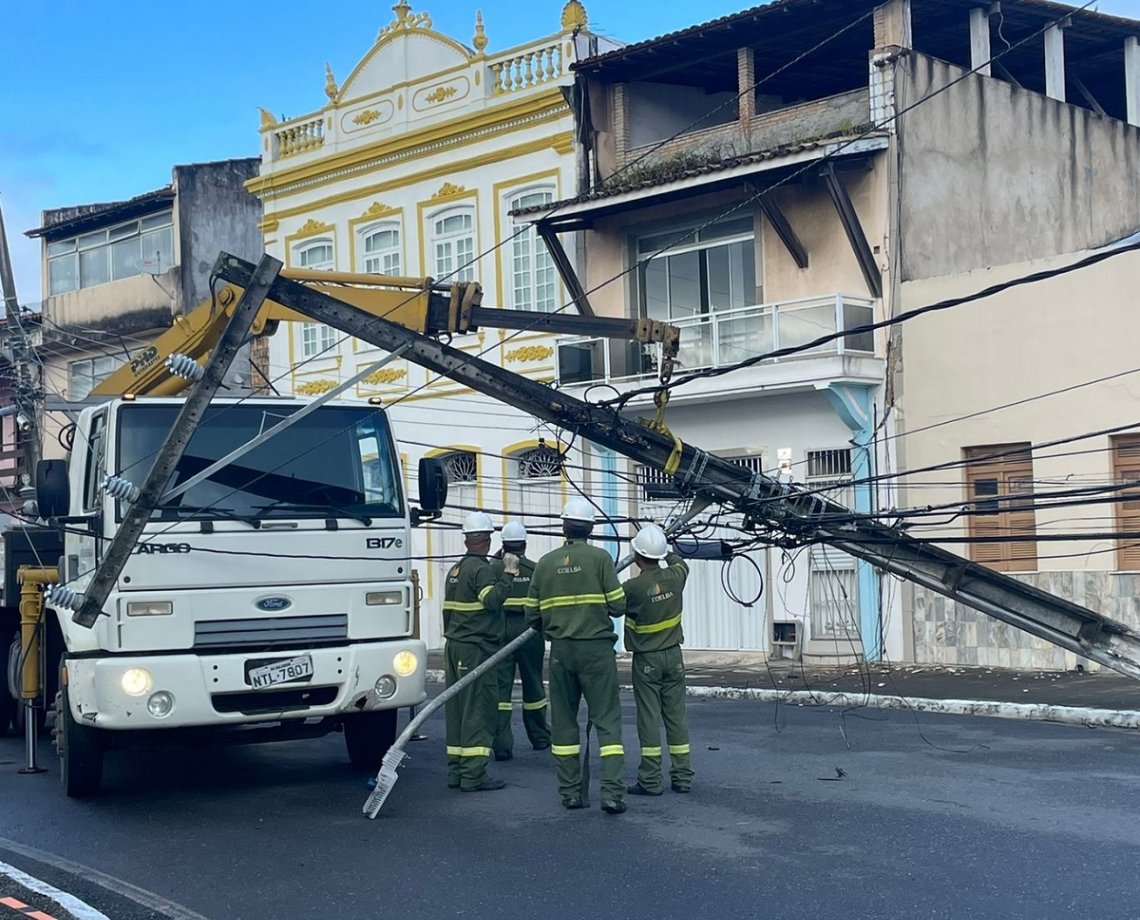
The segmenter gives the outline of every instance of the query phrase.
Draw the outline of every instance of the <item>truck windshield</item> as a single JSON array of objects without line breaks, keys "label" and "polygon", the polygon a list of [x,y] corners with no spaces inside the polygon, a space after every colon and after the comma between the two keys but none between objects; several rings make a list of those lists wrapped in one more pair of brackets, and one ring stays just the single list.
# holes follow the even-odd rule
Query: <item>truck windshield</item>
[{"label": "truck windshield", "polygon": [[[346,517],[364,520],[376,517],[400,517],[403,513],[399,478],[386,416],[370,407],[325,406],[316,411],[155,510],[154,519],[175,520],[186,518],[247,519]],[[223,404],[210,407],[195,432],[166,489],[172,489],[298,410],[298,406]],[[119,411],[117,446],[119,474],[136,483],[142,483],[177,415],[179,405],[122,405]]]}]

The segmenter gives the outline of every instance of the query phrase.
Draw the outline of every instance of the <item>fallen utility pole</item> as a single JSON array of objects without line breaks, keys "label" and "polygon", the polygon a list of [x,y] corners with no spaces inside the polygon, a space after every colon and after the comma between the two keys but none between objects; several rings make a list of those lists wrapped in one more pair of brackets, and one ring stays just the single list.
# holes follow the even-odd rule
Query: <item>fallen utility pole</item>
[{"label": "fallen utility pole", "polygon": [[89,587],[72,618],[75,623],[90,628],[97,622],[107,598],[135,547],[168,482],[224,377],[282,267],[282,262],[264,255],[257,266],[249,266],[244,292],[219,341],[182,406],[169,434],[157,454],[153,465],[92,577]]},{"label": "fallen utility pole", "polygon": [[[871,519],[853,518],[849,508],[812,493],[746,469],[642,423],[624,418],[610,407],[593,405],[360,310],[330,296],[285,279],[277,279],[268,295],[275,301],[352,336],[389,351],[410,344],[405,356],[416,364],[655,468],[675,470],[674,481],[682,492],[730,506],[744,515],[748,526],[829,544],[869,563],[1127,675],[1140,679],[1140,632],[1100,614],[1016,580]],[[219,276],[242,287],[252,282],[255,267],[235,257],[219,256]]]}]

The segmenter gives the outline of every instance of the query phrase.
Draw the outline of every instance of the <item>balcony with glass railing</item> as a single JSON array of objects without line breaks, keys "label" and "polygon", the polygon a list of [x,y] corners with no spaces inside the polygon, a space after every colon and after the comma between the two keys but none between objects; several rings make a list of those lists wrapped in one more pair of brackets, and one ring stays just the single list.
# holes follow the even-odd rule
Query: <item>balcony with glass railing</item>
[{"label": "balcony with glass railing", "polygon": [[[787,348],[803,348],[795,354],[763,362],[760,366],[848,356],[875,358],[874,333],[856,331],[875,320],[873,299],[837,294],[741,307],[673,321],[680,331],[680,343],[674,374],[731,366]],[[576,338],[560,341],[556,351],[557,380],[560,386],[631,381],[656,374],[661,361],[661,346],[598,338]],[[805,346],[819,338],[851,330],[847,334],[809,348]]]}]

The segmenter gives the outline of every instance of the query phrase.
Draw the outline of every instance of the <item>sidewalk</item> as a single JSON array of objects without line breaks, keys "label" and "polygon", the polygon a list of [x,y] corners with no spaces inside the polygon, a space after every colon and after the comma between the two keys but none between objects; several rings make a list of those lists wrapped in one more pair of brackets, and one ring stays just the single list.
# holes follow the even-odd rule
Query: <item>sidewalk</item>
[{"label": "sidewalk", "polygon": [[[835,668],[787,661],[767,662],[762,655],[685,651],[689,695],[696,697],[780,701],[797,705],[860,706],[1051,721],[1140,729],[1140,681],[1103,669],[1093,672],[1017,671],[999,668],[928,665],[873,664]],[[429,679],[442,680],[442,652],[429,652]],[[630,657],[618,658],[619,679],[623,687],[630,685]]]}]

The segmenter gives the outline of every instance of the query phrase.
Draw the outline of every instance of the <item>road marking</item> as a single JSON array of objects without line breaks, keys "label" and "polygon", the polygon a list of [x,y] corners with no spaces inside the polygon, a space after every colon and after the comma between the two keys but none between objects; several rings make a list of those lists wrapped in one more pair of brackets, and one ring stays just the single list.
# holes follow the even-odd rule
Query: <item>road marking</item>
[{"label": "road marking", "polygon": [[[171,920],[209,920],[204,916],[159,895],[141,888],[123,880],[70,860],[0,836],[0,849],[6,849],[97,885]],[[101,914],[90,915],[91,920],[109,920]],[[82,916],[79,920],[88,920]]]},{"label": "road marking", "polygon": [[[27,888],[56,902],[73,914],[79,920],[110,920],[107,916],[76,897],[29,875],[10,865],[0,862],[0,874],[4,875]],[[48,915],[37,911],[24,916],[34,917],[38,920],[55,920]]]}]

